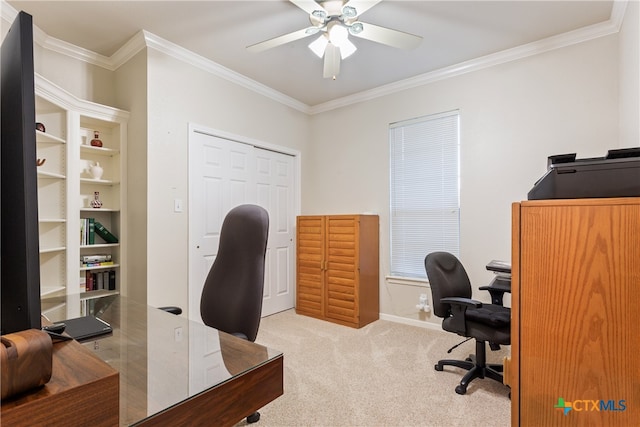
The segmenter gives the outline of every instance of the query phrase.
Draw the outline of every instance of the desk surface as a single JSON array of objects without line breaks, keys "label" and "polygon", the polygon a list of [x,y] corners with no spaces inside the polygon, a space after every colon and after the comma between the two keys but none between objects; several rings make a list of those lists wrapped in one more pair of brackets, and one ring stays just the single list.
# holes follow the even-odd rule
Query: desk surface
[{"label": "desk surface", "polygon": [[[166,422],[172,418],[161,418],[171,412],[174,416],[186,402],[201,399],[208,393],[215,393],[218,400],[218,410],[221,417],[234,412],[230,405],[242,405],[237,410],[238,416],[229,415],[224,424],[237,422],[282,393],[282,353],[238,338],[184,318],[133,301],[121,296],[111,296],[87,301],[87,314],[92,314],[111,324],[114,333],[82,343],[100,358],[120,372],[120,425],[129,425],[147,421]],[[258,400],[245,390],[236,390],[243,396],[248,395],[244,402],[222,396],[220,389],[236,389],[252,375],[256,376],[256,385],[270,388],[257,394],[272,395]],[[269,384],[265,384],[265,369],[272,369],[272,364],[274,368]],[[214,420],[209,412],[209,422]],[[54,322],[62,319],[50,318]]]}]

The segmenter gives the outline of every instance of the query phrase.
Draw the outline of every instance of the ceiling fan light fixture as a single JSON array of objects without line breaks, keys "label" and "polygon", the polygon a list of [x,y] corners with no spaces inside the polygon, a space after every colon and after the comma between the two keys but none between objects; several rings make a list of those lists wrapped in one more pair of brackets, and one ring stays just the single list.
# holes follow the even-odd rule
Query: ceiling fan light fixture
[{"label": "ceiling fan light fixture", "polygon": [[310,14],[314,17],[324,22],[327,17],[328,16],[326,11],[322,10],[315,10]]},{"label": "ceiling fan light fixture", "polygon": [[362,23],[360,22],[356,22],[349,26],[349,33],[353,35],[356,35],[362,32],[364,28]]},{"label": "ceiling fan light fixture", "polygon": [[348,31],[344,26],[340,25],[333,25],[329,31],[329,38],[330,42],[336,46],[341,47],[344,43],[348,41]]},{"label": "ceiling fan light fixture", "polygon": [[314,54],[320,58],[322,58],[324,55],[325,50],[328,43],[328,40],[324,33],[322,35],[308,45],[309,49],[313,51]]},{"label": "ceiling fan light fixture", "polygon": [[355,8],[355,7],[349,5],[345,5],[342,10],[342,14],[343,18],[347,18],[347,19],[356,17],[357,16],[357,12]]}]

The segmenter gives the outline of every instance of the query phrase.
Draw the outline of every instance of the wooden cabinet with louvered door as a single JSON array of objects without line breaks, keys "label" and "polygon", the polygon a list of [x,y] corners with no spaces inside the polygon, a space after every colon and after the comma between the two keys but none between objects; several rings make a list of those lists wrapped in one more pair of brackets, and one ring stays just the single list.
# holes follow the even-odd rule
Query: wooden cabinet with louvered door
[{"label": "wooden cabinet with louvered door", "polygon": [[378,215],[330,215],[328,216],[308,216],[298,217],[297,246],[297,313],[303,314],[358,328],[379,319],[379,226]]}]

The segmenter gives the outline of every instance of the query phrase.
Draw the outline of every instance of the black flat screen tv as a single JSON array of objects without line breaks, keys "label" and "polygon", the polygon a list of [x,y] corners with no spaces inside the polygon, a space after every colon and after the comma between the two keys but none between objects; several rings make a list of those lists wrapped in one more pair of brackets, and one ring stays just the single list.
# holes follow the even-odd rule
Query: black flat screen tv
[{"label": "black flat screen tv", "polygon": [[32,16],[20,11],[2,43],[1,50],[1,80],[0,95],[1,99],[0,176],[0,209],[1,213],[0,244],[1,293],[0,297],[1,333],[6,334],[33,328],[41,329],[40,274],[37,184],[33,39],[33,29]]}]

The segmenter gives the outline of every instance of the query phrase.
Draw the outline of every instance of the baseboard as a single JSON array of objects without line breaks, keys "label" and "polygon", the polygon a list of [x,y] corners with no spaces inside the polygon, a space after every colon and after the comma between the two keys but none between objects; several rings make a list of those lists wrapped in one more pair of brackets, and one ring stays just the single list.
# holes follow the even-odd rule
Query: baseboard
[{"label": "baseboard", "polygon": [[411,319],[403,317],[381,313],[380,314],[380,319],[403,324],[429,329],[433,330],[442,331],[441,325],[415,319]]}]

